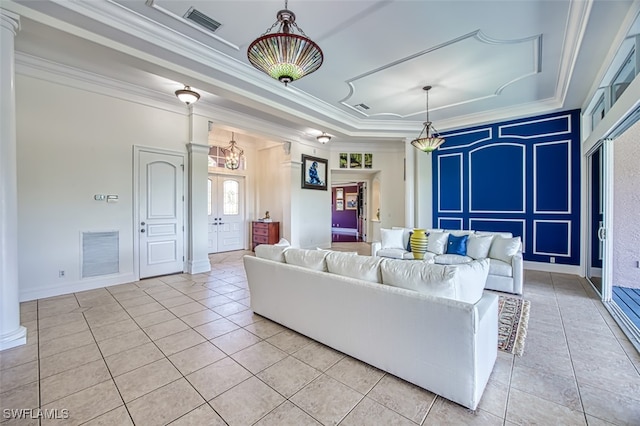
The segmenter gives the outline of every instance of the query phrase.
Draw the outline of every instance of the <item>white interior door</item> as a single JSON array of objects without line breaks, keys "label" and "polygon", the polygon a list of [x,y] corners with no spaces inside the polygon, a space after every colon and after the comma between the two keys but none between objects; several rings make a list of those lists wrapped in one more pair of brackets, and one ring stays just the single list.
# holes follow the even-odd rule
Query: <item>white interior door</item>
[{"label": "white interior door", "polygon": [[143,151],[139,151],[139,179],[139,212],[138,216],[139,254],[139,262],[140,278],[169,274],[184,271],[184,224],[183,203],[184,181],[183,156]]},{"label": "white interior door", "polygon": [[209,197],[208,207],[209,221],[208,226],[209,230],[208,239],[209,253],[221,252],[244,249],[245,231],[244,198],[244,177],[219,175],[209,175],[208,181]]}]

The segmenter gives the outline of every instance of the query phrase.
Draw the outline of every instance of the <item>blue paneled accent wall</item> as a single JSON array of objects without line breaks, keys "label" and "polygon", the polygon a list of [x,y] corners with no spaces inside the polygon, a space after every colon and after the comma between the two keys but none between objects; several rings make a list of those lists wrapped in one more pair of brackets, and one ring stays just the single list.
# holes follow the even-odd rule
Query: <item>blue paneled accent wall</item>
[{"label": "blue paneled accent wall", "polygon": [[491,231],[507,231],[523,238],[524,260],[548,262],[552,256],[558,264],[580,265],[580,110],[563,112],[486,125],[444,133],[446,141],[433,155],[434,227],[449,229],[469,229]]}]

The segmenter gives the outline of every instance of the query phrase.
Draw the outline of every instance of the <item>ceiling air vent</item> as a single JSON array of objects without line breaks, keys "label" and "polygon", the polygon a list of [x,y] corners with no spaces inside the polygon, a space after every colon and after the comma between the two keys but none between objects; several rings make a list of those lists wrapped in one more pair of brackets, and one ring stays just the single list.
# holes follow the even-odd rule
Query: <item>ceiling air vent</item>
[{"label": "ceiling air vent", "polygon": [[195,7],[191,7],[184,16],[184,18],[190,20],[199,25],[212,32],[215,32],[222,24],[218,22],[194,8]]},{"label": "ceiling air vent", "polygon": [[369,106],[363,103],[362,103],[355,105],[355,108],[362,110],[369,110],[370,108]]}]

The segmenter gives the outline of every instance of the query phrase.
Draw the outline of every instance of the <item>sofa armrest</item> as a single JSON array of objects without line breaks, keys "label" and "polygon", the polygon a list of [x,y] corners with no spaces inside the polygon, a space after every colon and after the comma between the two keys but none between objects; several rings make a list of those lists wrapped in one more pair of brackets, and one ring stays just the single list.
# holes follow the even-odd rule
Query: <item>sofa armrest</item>
[{"label": "sofa armrest", "polygon": [[523,274],[524,276],[523,267],[523,256],[521,250],[512,257],[511,263],[513,276],[513,292],[517,294],[523,294]]},{"label": "sofa armrest", "polygon": [[381,248],[381,242],[379,241],[375,241],[371,243],[371,256],[374,257],[378,254],[377,253]]}]

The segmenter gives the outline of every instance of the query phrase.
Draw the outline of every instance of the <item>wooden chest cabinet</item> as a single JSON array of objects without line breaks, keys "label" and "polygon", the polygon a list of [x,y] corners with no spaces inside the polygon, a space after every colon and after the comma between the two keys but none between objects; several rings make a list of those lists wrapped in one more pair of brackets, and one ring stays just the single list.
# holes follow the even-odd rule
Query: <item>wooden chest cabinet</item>
[{"label": "wooden chest cabinet", "polygon": [[258,244],[275,244],[279,241],[280,237],[279,230],[279,222],[261,222],[254,221],[252,224],[252,252]]}]

